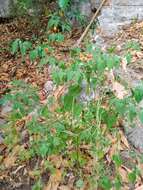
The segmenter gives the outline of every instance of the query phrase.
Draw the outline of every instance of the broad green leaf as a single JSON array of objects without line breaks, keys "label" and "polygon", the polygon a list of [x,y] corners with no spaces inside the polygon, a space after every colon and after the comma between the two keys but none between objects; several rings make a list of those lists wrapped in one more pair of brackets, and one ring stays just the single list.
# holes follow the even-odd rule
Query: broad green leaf
[{"label": "broad green leaf", "polygon": [[32,50],[31,52],[30,50],[30,55],[29,56],[31,61],[33,62],[38,56],[38,51],[36,50]]},{"label": "broad green leaf", "polygon": [[65,111],[72,111],[73,102],[74,100],[73,96],[71,96],[68,94],[64,96],[63,102]]},{"label": "broad green leaf", "polygon": [[45,157],[49,149],[49,147],[46,142],[45,142],[41,143],[41,145],[39,147],[39,152],[42,157]]},{"label": "broad green leaf", "polygon": [[142,109],[139,113],[139,118],[142,123],[143,123],[143,111]]},{"label": "broad green leaf", "polygon": [[96,61],[97,66],[97,70],[100,72],[103,72],[104,71],[106,67],[106,63],[102,57],[100,56],[99,56]]},{"label": "broad green leaf", "polygon": [[130,64],[132,59],[132,56],[130,52],[128,52],[125,56],[126,59],[128,64]]},{"label": "broad green leaf", "polygon": [[134,90],[133,88],[133,95],[135,99],[137,102],[138,104],[143,98],[143,85],[141,85],[137,86]]},{"label": "broad green leaf", "polygon": [[78,179],[80,180],[76,181],[76,187],[78,188],[82,188],[84,185],[84,181],[82,179]]},{"label": "broad green leaf", "polygon": [[82,105],[77,103],[75,104],[74,105],[73,110],[73,114],[76,116],[80,116],[80,115],[82,112]]},{"label": "broad green leaf", "polygon": [[113,160],[116,166],[116,167],[120,167],[122,163],[122,161],[120,155],[113,155],[112,161]]},{"label": "broad green leaf", "polygon": [[39,66],[42,66],[48,64],[48,58],[44,58],[46,57],[42,58],[39,64]]},{"label": "broad green leaf", "polygon": [[31,42],[26,41],[22,43],[20,43],[20,51],[23,56],[26,55],[27,50],[31,48],[32,45]]},{"label": "broad green leaf", "polygon": [[70,0],[58,0],[59,7],[62,9],[64,9],[68,7],[68,2],[69,4]]},{"label": "broad green leaf", "polygon": [[75,98],[78,97],[78,96],[80,93],[82,89],[79,85],[74,85],[70,87],[69,86],[69,90],[68,94],[71,96]]},{"label": "broad green leaf", "polygon": [[20,39],[17,39],[12,43],[11,52],[13,54],[17,53],[19,49],[19,45]]},{"label": "broad green leaf", "polygon": [[101,182],[101,187],[105,190],[110,190],[112,187],[111,181],[110,180],[107,176],[103,176]]},{"label": "broad green leaf", "polygon": [[137,176],[136,170],[134,170],[128,174],[128,178],[131,183],[135,183]]}]

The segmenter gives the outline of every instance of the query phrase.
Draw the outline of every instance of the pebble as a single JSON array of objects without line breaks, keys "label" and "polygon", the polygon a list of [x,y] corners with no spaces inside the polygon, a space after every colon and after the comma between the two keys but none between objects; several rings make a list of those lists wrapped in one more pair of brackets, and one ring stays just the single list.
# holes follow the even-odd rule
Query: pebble
[{"label": "pebble", "polygon": [[7,114],[12,111],[12,103],[8,102],[6,104],[2,106],[1,115],[1,116],[5,116]]}]

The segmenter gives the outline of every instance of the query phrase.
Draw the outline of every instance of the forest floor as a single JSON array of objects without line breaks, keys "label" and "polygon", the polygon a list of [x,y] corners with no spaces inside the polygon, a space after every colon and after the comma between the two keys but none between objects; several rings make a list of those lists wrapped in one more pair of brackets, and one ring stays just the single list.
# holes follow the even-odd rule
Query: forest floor
[{"label": "forest floor", "polygon": [[[29,159],[21,160],[18,159],[18,154],[20,151],[29,147],[30,139],[25,132],[25,120],[26,117],[17,120],[13,127],[22,134],[22,141],[14,144],[14,146],[9,148],[8,142],[5,143],[5,137],[3,134],[4,128],[0,128],[0,190],[29,190],[33,189],[38,190],[42,189],[47,190],[77,190],[75,189],[89,190],[90,188],[89,182],[80,180],[73,166],[68,166],[68,162],[66,158],[60,154],[50,155],[47,160],[51,162],[55,169],[53,174],[49,170],[44,168],[45,158],[35,156]],[[48,66],[44,65],[41,69],[37,68],[38,62],[31,63],[28,56],[26,56],[25,63],[22,63],[20,55],[12,55],[10,51],[10,46],[13,40],[20,39],[35,42],[32,44],[44,43],[48,43],[44,33],[46,25],[44,20],[42,24],[41,31],[37,30],[34,26],[32,27],[25,19],[13,21],[14,22],[0,24],[0,55],[0,97],[2,98],[11,91],[11,81],[16,80],[21,80],[37,88],[37,93],[42,103],[46,98],[43,90],[45,83],[51,79]],[[118,130],[118,138],[111,133],[107,133],[108,139],[112,141],[111,147],[105,151],[104,162],[110,173],[111,179],[114,174],[114,168],[111,157],[117,152],[117,146],[122,158],[122,163],[119,169],[120,176],[124,185],[122,185],[121,189],[130,189],[143,190],[143,170],[142,155],[140,151],[131,146],[127,140],[125,135],[121,126],[117,126]],[[130,52],[132,56],[132,60],[129,66],[130,72],[130,78],[123,76],[126,81],[134,81],[135,83],[143,79],[143,22],[133,24],[119,33],[114,39],[106,39],[107,48],[109,52],[114,51],[117,55],[124,56],[125,52],[124,48],[125,42],[136,41],[135,47]],[[81,31],[73,31],[72,35],[62,43],[58,44],[52,44],[54,51],[53,55],[59,61],[63,60],[69,62],[70,52],[62,52],[61,50],[65,47],[69,47],[76,42],[79,37],[80,37]],[[91,145],[84,145],[79,149],[86,158],[86,164],[79,169],[84,179],[90,178],[92,168],[95,161],[90,154],[88,150]],[[0,115],[0,126],[4,125],[7,121],[8,110],[6,110],[5,113]],[[99,189],[110,189],[110,184],[105,180],[105,186],[98,188]],[[134,177],[135,173],[133,172],[134,168],[138,168],[141,172],[136,176]],[[8,109],[1,106],[0,111],[4,113],[4,109]],[[129,173],[132,182],[128,183]],[[136,50],[140,44],[140,51]],[[69,141],[69,150],[71,145]],[[52,131],[54,135],[56,131]],[[123,75],[125,74],[121,73],[119,74]]]}]

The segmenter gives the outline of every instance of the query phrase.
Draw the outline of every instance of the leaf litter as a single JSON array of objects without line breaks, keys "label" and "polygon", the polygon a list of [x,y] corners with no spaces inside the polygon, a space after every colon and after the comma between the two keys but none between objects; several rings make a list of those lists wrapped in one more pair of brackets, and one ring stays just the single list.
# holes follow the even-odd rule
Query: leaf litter
[{"label": "leaf litter", "polygon": [[[0,85],[0,95],[3,96],[9,89],[9,82],[14,79],[12,78],[24,80],[34,86],[38,86],[41,91],[42,91],[45,83],[50,80],[50,76],[48,72],[48,68],[45,66],[42,72],[37,71],[37,63],[31,65],[29,60],[27,59],[25,64],[21,64],[21,60],[19,57],[15,58],[9,53],[8,46],[9,42],[16,38],[20,36],[25,39],[31,39],[31,32],[26,30],[23,31],[21,28],[23,24],[18,24],[18,20],[16,22],[9,25],[2,25],[0,26],[3,32],[2,36],[0,37],[3,42],[0,47],[2,50],[1,62],[0,81],[4,81]],[[44,161],[39,158],[35,158],[25,163],[24,164],[17,160],[18,152],[25,149],[26,144],[18,144],[13,147],[11,151],[7,151],[8,147],[4,144],[4,148],[2,148],[2,157],[0,157],[0,163],[5,166],[2,169],[0,180],[0,185],[6,189],[14,189],[12,183],[15,184],[15,189],[18,189],[18,185],[25,185],[25,190],[34,185],[34,181],[37,179],[35,176],[40,174],[33,172],[37,167],[41,168],[40,175],[44,174],[45,171],[43,171],[41,166]],[[44,190],[69,190],[76,189],[75,185],[76,177],[73,171],[67,171],[68,179],[64,182],[63,178],[64,170],[68,168],[68,161],[63,160],[61,156],[57,155],[54,157],[49,157],[50,161],[54,164],[55,170],[53,174],[46,170],[46,175],[44,182],[45,184]],[[142,48],[143,42],[143,35],[140,31],[143,27],[143,22],[132,25],[123,31],[115,39],[111,40],[108,44],[116,43],[116,44],[121,47],[116,50],[119,54],[124,54],[124,39],[134,39],[138,40]],[[132,149],[129,144],[122,130],[123,129],[119,129],[119,138],[110,134],[108,134],[108,138],[112,143],[109,150],[106,151],[105,160],[108,166],[112,163],[112,157],[117,151],[121,152],[132,151]],[[85,154],[87,162],[87,166],[83,167],[84,176],[86,179],[86,173],[91,173],[95,161],[92,159],[92,155],[90,152],[90,146],[83,146],[80,151]],[[112,76],[112,88],[117,98],[122,99],[125,97],[127,93],[125,88],[118,82],[114,80],[114,76]],[[136,70],[136,71],[141,69],[141,65],[136,63],[139,62],[143,59],[143,53],[136,50],[131,51],[132,57],[130,67]],[[123,163],[118,169],[124,183],[126,184],[124,189],[129,189],[128,184],[128,173],[131,173],[131,168],[128,167],[128,163]],[[66,89],[65,85],[60,87],[54,91],[54,96],[57,101],[57,105],[51,109],[54,111],[58,105],[58,100],[60,96],[62,96]],[[141,174],[136,181],[135,190],[139,190],[143,189],[142,182],[143,174]],[[60,47],[56,49],[56,58],[61,59],[68,60],[68,54],[64,55],[60,53]],[[30,119],[28,116],[16,123],[16,127],[19,131],[23,130],[25,123],[21,125],[21,122],[24,120]],[[138,167],[142,170],[142,165],[128,154],[130,159],[126,162],[131,162],[135,165],[138,164]],[[91,55],[80,54],[80,60],[87,61],[92,59]],[[122,59],[121,66],[124,72],[128,71],[127,70],[127,59]],[[46,96],[40,94],[40,100],[43,101],[46,99]],[[88,182],[84,187],[79,189],[89,189]],[[72,42],[67,41],[67,44],[73,43],[72,38],[71,40]],[[2,181],[5,180],[6,188]],[[14,70],[14,76],[10,75]],[[18,63],[19,67],[15,70]],[[48,53],[48,49],[44,50]],[[27,26],[26,20],[25,25]],[[28,188],[26,185],[28,183]],[[0,146],[1,149],[1,143]]]}]

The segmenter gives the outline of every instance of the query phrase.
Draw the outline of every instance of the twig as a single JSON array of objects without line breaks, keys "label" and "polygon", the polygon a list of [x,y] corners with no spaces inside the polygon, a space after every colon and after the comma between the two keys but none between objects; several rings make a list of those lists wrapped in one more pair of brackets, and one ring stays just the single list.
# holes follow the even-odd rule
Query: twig
[{"label": "twig", "polygon": [[98,15],[103,6],[106,1],[107,0],[102,0],[102,1],[100,5],[95,13],[92,18],[89,24],[86,28],[81,36],[77,42],[75,46],[76,47],[78,47],[88,32],[91,26]]}]

